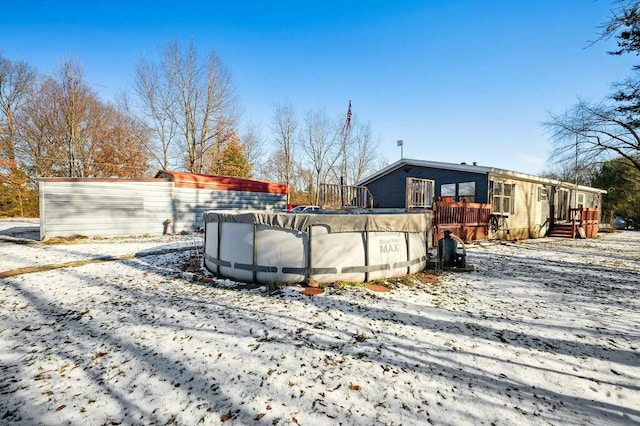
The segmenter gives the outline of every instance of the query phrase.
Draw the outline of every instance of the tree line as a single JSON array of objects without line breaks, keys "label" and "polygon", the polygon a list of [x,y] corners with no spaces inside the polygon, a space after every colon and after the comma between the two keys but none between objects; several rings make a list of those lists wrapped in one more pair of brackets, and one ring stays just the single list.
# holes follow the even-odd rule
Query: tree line
[{"label": "tree line", "polygon": [[38,216],[36,180],[43,177],[110,177],[133,178],[147,176],[157,169],[176,169],[195,173],[271,179],[289,185],[291,203],[316,203],[320,183],[355,183],[367,170],[380,164],[376,149],[378,143],[370,124],[355,119],[352,126],[350,109],[347,130],[343,119],[330,117],[322,110],[297,112],[291,104],[274,104],[272,121],[266,136],[259,125],[249,124],[242,133],[238,124],[242,109],[229,71],[213,50],[201,58],[193,42],[185,47],[174,41],[164,46],[155,60],[137,60],[133,87],[112,102],[104,102],[86,80],[81,64],[71,59],[62,60],[53,75],[41,77],[27,62],[9,60],[0,53],[0,216]]},{"label": "tree line", "polygon": [[[385,164],[376,152],[379,140],[374,134],[371,125],[351,116],[332,118],[323,110],[296,111],[290,103],[275,103],[266,136],[259,125],[251,124],[241,132],[238,124],[242,109],[229,71],[213,50],[202,58],[193,43],[186,46],[174,42],[166,44],[154,60],[141,59],[136,63],[133,87],[113,102],[103,102],[85,78],[81,64],[72,60],[63,60],[51,76],[41,76],[26,62],[9,60],[0,53],[0,216],[34,216],[38,213],[36,181],[42,177],[146,177],[156,169],[174,168],[197,173],[263,178],[289,184],[291,203],[317,203],[320,183],[355,183],[366,173]],[[599,101],[580,100],[563,113],[551,114],[543,125],[549,132],[555,147],[550,159],[551,168],[544,175],[608,189],[602,209],[640,220],[640,65],[634,65],[629,78],[614,84],[612,94]],[[611,55],[640,55],[640,0],[623,0],[605,23],[598,39],[614,39],[618,45]]]},{"label": "tree line", "polygon": [[[579,99],[577,103],[562,113],[552,113],[544,125],[549,132],[554,145],[551,157],[552,168],[547,175],[571,182],[599,187],[608,190],[603,200],[603,211],[635,219],[636,223],[640,223],[640,65],[633,65],[631,76],[621,82],[614,83],[612,93],[604,99],[596,101]],[[640,52],[640,0],[621,0],[604,25],[597,41],[615,39],[617,48],[607,53],[614,56],[625,55],[639,56]]]}]

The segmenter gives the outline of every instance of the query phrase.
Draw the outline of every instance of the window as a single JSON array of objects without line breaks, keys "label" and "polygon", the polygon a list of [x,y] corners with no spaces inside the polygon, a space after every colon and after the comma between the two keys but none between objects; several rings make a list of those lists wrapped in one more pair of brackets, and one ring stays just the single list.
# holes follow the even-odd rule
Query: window
[{"label": "window", "polygon": [[540,186],[539,188],[538,186],[538,201],[548,201],[548,188],[544,186]]},{"label": "window", "polygon": [[461,183],[442,184],[440,194],[441,197],[451,197],[453,201],[462,202],[475,202],[475,182],[463,182]]},{"label": "window", "polygon": [[464,182],[458,184],[458,201],[463,202],[475,202],[475,182]]},{"label": "window", "polygon": [[514,213],[514,199],[515,185],[511,184],[507,184],[500,182],[493,182],[492,211],[495,213]]},{"label": "window", "polygon": [[454,184],[442,184],[441,187],[441,194],[439,194],[443,197],[455,197],[456,195],[456,185]]},{"label": "window", "polygon": [[584,208],[585,200],[585,194],[583,193],[577,193],[576,196],[576,200],[577,208]]}]

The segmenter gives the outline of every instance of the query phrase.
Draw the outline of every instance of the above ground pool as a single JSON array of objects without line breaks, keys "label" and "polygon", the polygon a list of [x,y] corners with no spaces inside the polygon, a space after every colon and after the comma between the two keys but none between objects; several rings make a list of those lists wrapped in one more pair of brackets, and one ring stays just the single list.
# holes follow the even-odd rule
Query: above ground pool
[{"label": "above ground pool", "polygon": [[280,213],[260,211],[209,211],[204,213],[205,225],[205,265],[207,269],[219,276],[247,282],[266,283],[298,283],[310,278],[321,283],[329,283],[339,281],[362,282],[411,274],[423,270],[426,266],[431,230],[431,213],[383,213],[371,211],[362,212],[298,213]]}]

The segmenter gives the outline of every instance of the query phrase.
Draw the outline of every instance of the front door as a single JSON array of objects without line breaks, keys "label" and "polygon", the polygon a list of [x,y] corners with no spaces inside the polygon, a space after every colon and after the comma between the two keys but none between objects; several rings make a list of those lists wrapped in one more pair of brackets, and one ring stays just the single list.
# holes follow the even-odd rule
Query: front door
[{"label": "front door", "polygon": [[555,221],[563,221],[567,220],[568,215],[569,203],[569,191],[565,189],[558,188],[555,195]]}]

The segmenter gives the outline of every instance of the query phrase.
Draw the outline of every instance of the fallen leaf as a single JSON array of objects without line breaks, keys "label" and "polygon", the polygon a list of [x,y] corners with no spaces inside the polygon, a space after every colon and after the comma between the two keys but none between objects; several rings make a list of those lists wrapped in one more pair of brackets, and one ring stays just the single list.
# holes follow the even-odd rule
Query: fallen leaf
[{"label": "fallen leaf", "polygon": [[232,417],[232,413],[230,412],[227,413],[220,416],[220,420],[223,422],[225,422],[231,419]]},{"label": "fallen leaf", "polygon": [[310,287],[318,288],[320,285],[320,283],[315,280],[311,279],[312,278],[307,278],[306,283],[307,286]]},{"label": "fallen leaf", "polygon": [[53,395],[53,391],[49,390],[50,391],[43,392],[43,395],[49,396]]},{"label": "fallen leaf", "polygon": [[67,406],[63,404],[63,405],[58,406],[55,411],[56,411],[56,412],[61,410],[65,408]]},{"label": "fallen leaf", "polygon": [[361,386],[352,384],[350,384],[349,387],[350,390],[359,391],[361,390]]},{"label": "fallen leaf", "polygon": [[390,290],[386,287],[381,285],[371,284],[366,285],[367,290],[368,289],[375,292],[387,292]]},{"label": "fallen leaf", "polygon": [[255,420],[259,420],[267,414],[263,413],[258,413],[256,416]]},{"label": "fallen leaf", "polygon": [[323,293],[323,290],[319,288],[312,287],[308,287],[299,292],[302,294],[309,295],[311,296],[316,295]]},{"label": "fallen leaf", "polygon": [[99,358],[104,356],[108,354],[107,352],[100,352],[95,355],[91,357],[92,361],[94,361],[95,364],[97,362],[95,361]]}]

